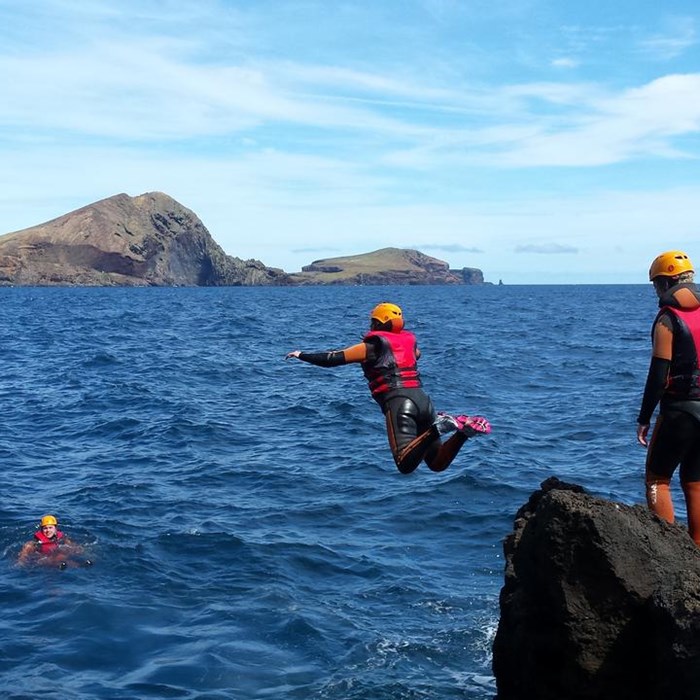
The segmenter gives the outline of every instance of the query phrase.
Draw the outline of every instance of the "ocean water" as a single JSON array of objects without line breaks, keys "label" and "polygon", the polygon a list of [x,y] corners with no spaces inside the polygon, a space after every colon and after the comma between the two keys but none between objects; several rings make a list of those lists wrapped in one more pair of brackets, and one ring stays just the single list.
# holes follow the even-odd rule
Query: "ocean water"
[{"label": "ocean water", "polygon": [[[549,475],[581,484],[594,494],[628,503],[643,502],[643,449],[635,444],[635,422],[649,358],[649,327],[657,307],[652,288],[644,286],[367,287],[347,288],[91,289],[0,289],[3,312],[0,537],[0,697],[14,700],[152,698],[349,700],[492,699],[496,692],[490,661],[503,576],[502,540],[511,530],[514,513]],[[370,397],[358,365],[327,369],[282,359],[287,351],[340,348],[360,340],[371,306],[386,299],[400,304],[420,343],[423,381],[438,410],[486,414],[494,433],[469,441],[448,471],[436,475],[423,466],[407,477],[397,472],[386,443],[381,413]],[[91,568],[17,567],[17,553],[47,511],[58,515],[62,530],[84,546]]]}]

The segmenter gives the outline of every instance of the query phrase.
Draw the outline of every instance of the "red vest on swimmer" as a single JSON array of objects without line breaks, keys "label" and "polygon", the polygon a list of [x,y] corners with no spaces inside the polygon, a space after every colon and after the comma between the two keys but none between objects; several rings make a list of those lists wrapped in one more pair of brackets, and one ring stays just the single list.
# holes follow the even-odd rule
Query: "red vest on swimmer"
[{"label": "red vest on swimmer", "polygon": [[57,530],[55,535],[53,538],[49,538],[41,531],[34,532],[34,538],[37,540],[36,545],[39,552],[43,554],[48,554],[57,549],[61,541],[64,536],[63,533]]},{"label": "red vest on swimmer", "polygon": [[375,338],[380,339],[377,359],[373,362],[363,362],[362,366],[364,374],[368,381],[370,390],[373,396],[398,388],[416,388],[422,385],[417,368],[416,351],[416,340],[414,335],[406,330],[398,333],[381,331],[371,331],[365,335],[364,340]]},{"label": "red vest on swimmer", "polygon": [[671,364],[668,383],[663,393],[670,398],[698,400],[700,396],[700,309],[687,310],[666,306],[661,309],[657,318],[664,312],[670,312],[673,329],[673,346]]}]

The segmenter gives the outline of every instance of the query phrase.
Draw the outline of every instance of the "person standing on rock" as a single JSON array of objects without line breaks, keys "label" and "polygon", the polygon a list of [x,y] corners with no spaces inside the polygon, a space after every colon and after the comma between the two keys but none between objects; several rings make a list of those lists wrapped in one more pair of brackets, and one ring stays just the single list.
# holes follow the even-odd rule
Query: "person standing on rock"
[{"label": "person standing on rock", "polygon": [[[430,398],[424,393],[416,362],[420,356],[415,336],[404,329],[402,310],[395,304],[384,302],[377,305],[370,314],[370,330],[364,337],[362,342],[342,350],[311,353],[298,350],[288,353],[284,359],[296,358],[321,367],[331,367],[360,362],[372,395],[384,412],[389,443],[397,468],[403,474],[412,473],[423,460],[433,472],[443,471],[450,465],[468,438],[478,435],[491,433],[491,425],[481,416],[452,416],[445,413],[436,413]],[[455,432],[444,444],[439,437],[450,432]]]},{"label": "person standing on rock", "polygon": [[[700,291],[694,282],[694,268],[688,256],[683,251],[668,251],[660,255],[652,262],[649,277],[659,298],[659,310],[652,327],[652,356],[638,418],[637,437],[639,443],[648,448],[646,463],[646,497],[649,508],[668,522],[674,522],[674,510],[670,490],[670,481],[676,469],[680,464],[680,480],[686,503],[689,532],[695,543],[700,546]],[[652,415],[658,403],[659,411],[651,438],[647,439]]]}]

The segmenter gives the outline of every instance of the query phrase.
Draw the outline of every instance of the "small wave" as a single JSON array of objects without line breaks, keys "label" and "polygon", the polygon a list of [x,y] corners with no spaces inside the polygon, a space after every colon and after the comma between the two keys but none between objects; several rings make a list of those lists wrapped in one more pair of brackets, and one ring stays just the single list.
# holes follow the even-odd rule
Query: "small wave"
[{"label": "small wave", "polygon": [[99,368],[113,365],[117,365],[121,363],[121,360],[114,354],[104,351],[100,351],[84,359],[82,363],[85,368]]}]

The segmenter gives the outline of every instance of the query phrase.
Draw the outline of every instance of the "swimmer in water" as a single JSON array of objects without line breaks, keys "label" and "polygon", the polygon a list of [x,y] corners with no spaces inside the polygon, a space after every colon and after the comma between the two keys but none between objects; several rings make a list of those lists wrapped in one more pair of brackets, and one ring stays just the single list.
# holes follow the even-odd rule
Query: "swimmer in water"
[{"label": "swimmer in water", "polygon": [[43,516],[32,540],[24,544],[18,557],[18,565],[25,566],[31,564],[38,564],[46,566],[55,566],[61,569],[78,566],[88,566],[92,564],[91,560],[75,558],[83,553],[83,548],[68,538],[62,531],[58,530],[58,522],[55,516],[48,514]]}]

